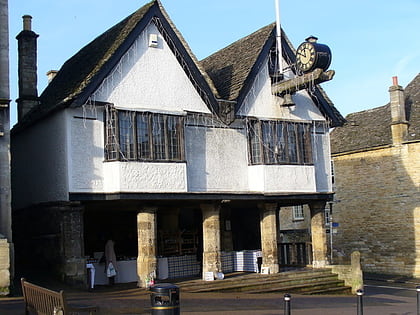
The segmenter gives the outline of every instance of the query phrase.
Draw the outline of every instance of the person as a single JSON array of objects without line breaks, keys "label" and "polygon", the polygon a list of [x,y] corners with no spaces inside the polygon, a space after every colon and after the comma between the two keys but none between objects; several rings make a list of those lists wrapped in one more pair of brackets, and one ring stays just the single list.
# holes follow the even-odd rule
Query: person
[{"label": "person", "polygon": [[[108,267],[109,269],[109,265],[111,262],[116,272],[117,272],[117,263],[115,251],[114,247],[115,243],[112,239],[110,239],[106,242],[105,247],[105,253],[104,251],[105,257],[105,272],[107,272]],[[109,282],[110,286],[115,284],[115,274],[114,276],[108,277]]]}]

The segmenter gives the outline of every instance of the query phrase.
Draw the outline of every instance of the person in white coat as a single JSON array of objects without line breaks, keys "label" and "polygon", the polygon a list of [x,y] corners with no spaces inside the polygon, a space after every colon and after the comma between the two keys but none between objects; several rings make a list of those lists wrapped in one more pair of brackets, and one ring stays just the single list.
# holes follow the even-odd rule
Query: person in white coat
[{"label": "person in white coat", "polygon": [[[115,243],[112,239],[110,239],[106,242],[105,246],[105,250],[106,268],[107,275],[109,280],[109,284],[111,285],[115,284],[115,275],[109,275],[109,273],[108,269],[111,267],[115,268],[114,269],[116,273],[117,271],[117,263],[115,251],[114,247]],[[112,264],[112,266],[109,265]]]}]

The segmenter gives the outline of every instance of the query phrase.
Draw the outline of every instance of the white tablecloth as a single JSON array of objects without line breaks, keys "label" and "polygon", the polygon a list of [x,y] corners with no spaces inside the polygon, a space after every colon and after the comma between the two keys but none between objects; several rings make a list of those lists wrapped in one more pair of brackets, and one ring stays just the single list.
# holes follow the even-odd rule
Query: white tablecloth
[{"label": "white tablecloth", "polygon": [[[117,274],[115,278],[115,283],[121,283],[136,282],[138,281],[137,274],[137,260],[124,260],[120,261],[117,261],[116,267],[117,271]],[[92,263],[95,270],[94,275],[94,285],[105,285],[109,283],[106,274],[105,267],[105,263]]]}]

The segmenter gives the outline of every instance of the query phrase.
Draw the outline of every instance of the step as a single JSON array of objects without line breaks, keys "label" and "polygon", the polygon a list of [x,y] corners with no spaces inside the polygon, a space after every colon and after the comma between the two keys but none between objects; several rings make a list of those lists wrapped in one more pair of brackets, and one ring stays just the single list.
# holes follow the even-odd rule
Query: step
[{"label": "step", "polygon": [[291,287],[295,286],[304,285],[311,283],[334,281],[337,280],[337,276],[329,274],[331,275],[320,275],[309,277],[301,277],[294,279],[280,279],[280,278],[272,280],[266,279],[259,279],[252,281],[245,281],[237,283],[225,283],[221,280],[218,285],[202,286],[188,289],[189,292],[198,292],[221,291],[239,291],[243,292],[251,290],[259,289],[261,290],[267,287],[278,286],[276,287],[282,286]]},{"label": "step", "polygon": [[333,275],[330,270],[323,270],[315,271],[311,270],[309,271],[287,272],[268,275],[256,274],[244,274],[240,276],[226,278],[223,280],[208,281],[200,280],[196,280],[180,282],[177,283],[180,287],[186,290],[191,290],[195,288],[203,288],[204,286],[207,288],[234,286],[237,284],[241,286],[247,283],[253,283],[285,281],[296,281],[303,280],[310,278],[315,278],[329,276]]},{"label": "step", "polygon": [[254,293],[277,292],[293,292],[305,294],[350,294],[351,288],[344,286],[344,281],[338,279],[337,275],[332,273],[330,269],[317,269],[315,270],[304,270],[283,272],[276,274],[267,275],[255,274],[242,274],[238,273],[228,276],[223,280],[208,281],[198,280],[180,281],[176,284],[179,285],[182,291],[194,293],[215,291],[220,292],[241,292]]}]

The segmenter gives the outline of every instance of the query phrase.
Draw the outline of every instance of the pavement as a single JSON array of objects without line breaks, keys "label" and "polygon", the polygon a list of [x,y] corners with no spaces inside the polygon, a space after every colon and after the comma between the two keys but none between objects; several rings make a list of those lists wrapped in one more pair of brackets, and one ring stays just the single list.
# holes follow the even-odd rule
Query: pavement
[{"label": "pavement", "polygon": [[[239,293],[185,293],[180,291],[180,314],[227,315],[231,314],[252,315],[265,315],[284,314],[284,293],[255,294]],[[122,314],[126,315],[139,314],[152,314],[150,296],[150,291],[143,289],[137,288],[135,283],[119,284],[112,286],[96,286],[92,292],[66,287],[59,283],[49,282],[49,288],[57,290],[64,289],[71,304],[82,305],[92,305],[99,306],[99,315],[107,315]],[[417,314],[417,293],[415,287],[419,282],[415,279],[366,274],[365,293],[362,299],[364,314],[399,315]],[[313,315],[352,315],[357,314],[358,297],[354,295],[317,295],[311,296],[292,294],[290,304],[291,314],[296,315],[304,314]],[[23,300],[18,287],[16,286],[12,296],[0,298],[0,315],[19,315],[24,314]]]}]

